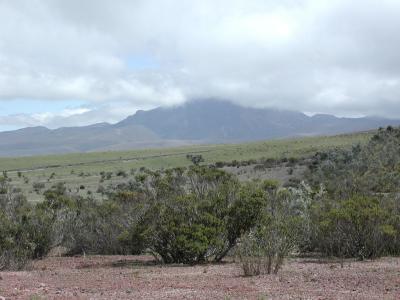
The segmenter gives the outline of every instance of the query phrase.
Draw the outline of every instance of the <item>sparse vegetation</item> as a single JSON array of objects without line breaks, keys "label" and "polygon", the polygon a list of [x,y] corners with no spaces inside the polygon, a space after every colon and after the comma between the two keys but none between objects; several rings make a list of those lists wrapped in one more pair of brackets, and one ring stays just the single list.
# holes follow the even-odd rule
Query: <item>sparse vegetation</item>
[{"label": "sparse vegetation", "polygon": [[[13,187],[9,172],[0,178],[1,217],[0,242],[0,268],[19,269],[29,260],[45,256],[52,247],[64,246],[68,254],[131,254],[150,253],[163,263],[179,263],[194,264],[206,262],[218,262],[228,255],[237,253],[246,276],[275,273],[279,271],[286,257],[296,253],[318,252],[326,256],[349,257],[361,259],[375,258],[384,255],[396,255],[400,253],[400,218],[399,194],[400,129],[394,128],[378,131],[368,143],[355,145],[346,149],[342,148],[319,151],[312,157],[296,157],[263,159],[201,165],[155,170],[144,167],[130,171],[120,169],[116,171],[80,172],[83,176],[74,187],[59,180],[44,192],[46,185],[37,179],[32,185],[35,191],[43,196],[45,200],[37,202],[27,201],[21,188]],[[297,169],[308,165],[308,170],[301,179],[292,178],[284,184],[268,179],[238,180],[238,177],[223,168],[247,168],[252,172],[263,172],[271,168]],[[89,183],[83,178],[100,175],[100,182],[108,181],[102,185]],[[50,176],[43,174],[41,179],[54,178],[53,171]],[[94,194],[100,194],[102,198],[96,198]]]}]

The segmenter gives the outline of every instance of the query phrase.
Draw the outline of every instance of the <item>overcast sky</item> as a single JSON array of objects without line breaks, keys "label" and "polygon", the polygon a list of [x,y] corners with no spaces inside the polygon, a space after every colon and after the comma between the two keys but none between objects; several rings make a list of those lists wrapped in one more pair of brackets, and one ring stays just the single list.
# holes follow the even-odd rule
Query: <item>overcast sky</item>
[{"label": "overcast sky", "polygon": [[400,0],[308,0],[207,0],[191,1],[179,0],[0,0],[0,130],[39,125],[51,127],[81,125],[104,121],[115,122],[140,109],[179,104],[189,99],[206,98],[222,98],[248,106],[281,108],[313,113],[319,112],[345,116],[378,115],[400,119]]}]

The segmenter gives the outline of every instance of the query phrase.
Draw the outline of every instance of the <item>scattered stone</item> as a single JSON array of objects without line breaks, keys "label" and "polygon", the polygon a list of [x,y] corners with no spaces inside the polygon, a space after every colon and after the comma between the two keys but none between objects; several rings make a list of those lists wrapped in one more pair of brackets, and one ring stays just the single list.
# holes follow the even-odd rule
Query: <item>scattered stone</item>
[{"label": "scattered stone", "polygon": [[[116,299],[120,298],[135,299],[143,298],[150,299],[168,298],[173,299],[222,299],[229,296],[233,299],[261,299],[268,292],[268,297],[280,299],[330,299],[354,297],[362,299],[377,298],[398,299],[400,284],[400,258],[383,258],[376,261],[356,262],[352,264],[352,269],[340,269],[339,265],[332,262],[321,264],[318,260],[288,259],[279,275],[266,275],[249,278],[239,276],[241,270],[240,265],[230,262],[208,266],[163,266],[148,264],[152,257],[138,256],[128,256],[129,260],[144,265],[139,269],[124,267],[116,268],[111,264],[120,260],[122,256],[89,256],[85,257],[47,258],[34,262],[34,271],[0,273],[4,277],[0,284],[0,299],[28,299],[32,295],[40,295],[45,299],[76,299],[80,298],[95,299]],[[76,269],[83,261],[100,267],[94,269]],[[42,266],[47,266],[48,272],[40,272]],[[337,266],[335,271],[330,270],[329,265]],[[135,277],[135,272],[140,272],[140,277]],[[205,268],[209,271],[204,273]]]}]

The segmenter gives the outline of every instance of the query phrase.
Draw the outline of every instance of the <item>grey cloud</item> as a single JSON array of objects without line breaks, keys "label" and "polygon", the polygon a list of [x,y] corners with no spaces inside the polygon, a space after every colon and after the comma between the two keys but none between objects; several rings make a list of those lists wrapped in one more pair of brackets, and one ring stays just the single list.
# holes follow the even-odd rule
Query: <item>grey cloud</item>
[{"label": "grey cloud", "polygon": [[62,127],[69,127],[90,125],[95,123],[102,122],[115,123],[128,116],[136,112],[138,108],[127,102],[117,102],[119,103],[108,104],[104,104],[98,107],[79,107],[65,110],[58,113],[53,113],[47,112],[36,114],[16,114],[5,116],[0,116],[0,130],[4,128],[8,129],[9,127],[13,128],[39,126],[45,126],[52,129]]},{"label": "grey cloud", "polygon": [[20,127],[26,127],[37,126],[39,121],[32,116],[25,114],[13,114],[15,115],[1,116],[0,117],[0,130],[5,129],[12,128],[12,129]]},{"label": "grey cloud", "polygon": [[[313,112],[322,112],[340,115],[377,115],[400,118],[400,36],[397,32],[400,27],[400,2],[393,0],[274,1],[221,0],[187,1],[170,0],[166,1],[145,0],[131,1],[65,1],[36,0],[0,2],[0,16],[2,23],[0,30],[0,101],[18,98],[46,99],[50,101],[77,99],[87,102],[94,107],[90,120],[99,121],[122,118],[123,112],[110,113],[106,110],[96,114],[103,106],[111,107],[124,100],[135,109],[180,103],[191,98],[207,97],[230,99],[235,102],[256,107],[274,107]],[[128,66],[127,58],[144,56],[150,57],[158,63],[155,69],[135,69]],[[50,126],[79,123],[81,114],[46,123]]]}]

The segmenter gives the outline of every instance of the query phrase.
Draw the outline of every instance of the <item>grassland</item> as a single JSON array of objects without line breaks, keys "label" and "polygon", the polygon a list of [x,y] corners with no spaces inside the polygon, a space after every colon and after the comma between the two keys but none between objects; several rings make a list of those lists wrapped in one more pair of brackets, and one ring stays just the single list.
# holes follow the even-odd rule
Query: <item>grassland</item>
[{"label": "grassland", "polygon": [[[202,154],[205,164],[210,164],[220,161],[245,160],[266,158],[303,157],[311,155],[315,152],[335,148],[347,148],[358,143],[364,143],[372,136],[372,131],[359,133],[331,136],[310,137],[276,140],[237,144],[201,145],[163,149],[155,149],[124,151],[89,153],[10,158],[0,158],[0,171],[6,171],[14,186],[22,189],[30,201],[39,201],[44,197],[33,190],[32,184],[36,182],[44,183],[46,188],[57,182],[65,182],[71,191],[81,194],[91,193],[95,195],[99,184],[100,172],[113,172],[112,178],[104,181],[103,186],[130,179],[115,176],[116,172],[122,170],[128,174],[133,170],[143,167],[151,169],[156,169],[187,166],[192,163],[186,158],[186,154]],[[84,189],[78,188],[84,185]]]}]

